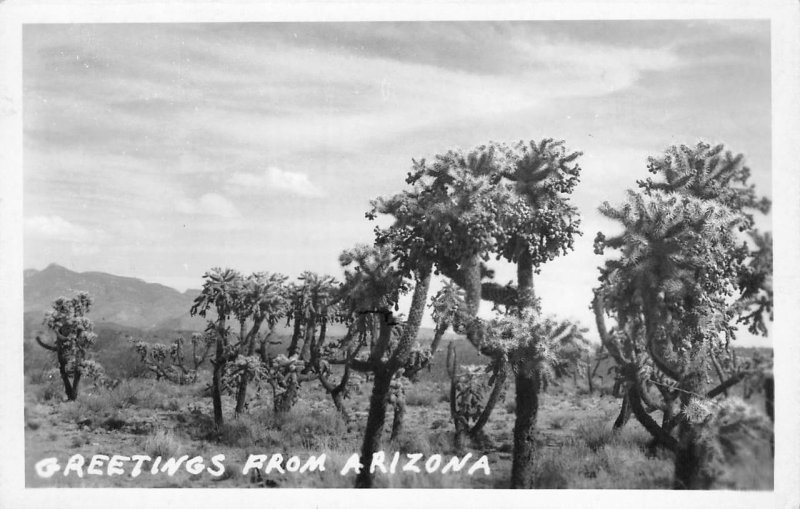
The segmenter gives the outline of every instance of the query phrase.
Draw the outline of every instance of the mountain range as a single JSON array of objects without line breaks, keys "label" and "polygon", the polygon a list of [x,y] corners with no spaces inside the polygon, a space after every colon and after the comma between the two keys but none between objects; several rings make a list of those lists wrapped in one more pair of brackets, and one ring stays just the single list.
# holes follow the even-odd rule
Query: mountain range
[{"label": "mountain range", "polygon": [[[42,270],[28,269],[24,271],[24,320],[26,337],[30,339],[39,331],[45,329],[42,323],[45,312],[51,309],[52,302],[60,296],[68,297],[79,291],[86,291],[93,299],[93,305],[88,316],[94,323],[97,330],[108,330],[136,335],[141,332],[145,335],[164,334],[173,331],[203,331],[206,327],[206,318],[192,317],[189,312],[194,300],[200,293],[200,289],[191,289],[181,292],[161,284],[147,282],[137,278],[119,276],[101,272],[75,272],[56,264],[51,264]],[[328,327],[328,333],[331,337],[344,334],[344,327],[339,324],[333,324]],[[291,329],[282,320],[275,329],[276,335],[291,334]],[[431,328],[422,326],[420,330],[419,338],[431,338],[434,332]],[[450,331],[444,335],[446,340],[460,337]]]},{"label": "mountain range", "polygon": [[88,316],[98,325],[111,324],[143,330],[165,329],[174,330],[202,330],[205,326],[205,320],[199,317],[191,317],[189,311],[195,297],[200,294],[200,290],[188,290],[184,292],[156,283],[149,283],[137,278],[119,276],[100,272],[75,272],[56,264],[52,264],[41,270],[29,269],[24,271],[24,309],[26,322],[38,327],[45,312],[50,309],[52,301],[61,296],[69,296],[78,291],[86,291],[93,299],[93,306]]}]

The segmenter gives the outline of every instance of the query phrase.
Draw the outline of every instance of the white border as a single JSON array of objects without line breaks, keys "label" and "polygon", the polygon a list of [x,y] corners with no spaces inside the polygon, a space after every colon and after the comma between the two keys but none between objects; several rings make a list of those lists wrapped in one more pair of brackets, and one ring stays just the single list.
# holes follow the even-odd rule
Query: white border
[{"label": "white border", "polygon": [[[412,505],[419,496],[426,506],[470,508],[497,505],[508,507],[572,507],[604,505],[683,508],[694,507],[800,507],[800,352],[797,314],[800,309],[800,225],[800,149],[800,86],[800,3],[791,0],[755,1],[636,2],[607,0],[600,2],[505,2],[467,1],[341,2],[244,2],[90,1],[56,2],[11,0],[0,4],[0,292],[0,340],[5,342],[0,370],[0,435],[3,445],[0,466],[0,507],[91,507],[104,505],[122,508],[160,507],[172,503],[206,507],[245,503],[272,506],[350,507],[369,504],[391,507]],[[453,20],[570,19],[740,19],[745,18],[771,19],[772,35],[773,174],[776,320],[773,329],[777,386],[775,480],[775,492],[688,492],[603,490],[542,490],[519,492],[507,490],[337,490],[282,489],[272,491],[211,489],[91,489],[24,489],[24,470],[22,341],[22,165],[21,36],[24,23],[305,21]]]}]

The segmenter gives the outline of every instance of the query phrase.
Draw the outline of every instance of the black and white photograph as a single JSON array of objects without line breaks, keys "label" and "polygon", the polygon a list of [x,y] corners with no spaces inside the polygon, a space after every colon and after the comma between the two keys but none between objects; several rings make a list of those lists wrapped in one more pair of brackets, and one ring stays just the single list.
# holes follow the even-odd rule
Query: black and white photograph
[{"label": "black and white photograph", "polygon": [[[16,118],[16,157],[2,159],[10,192],[4,194],[3,273],[11,317],[1,327],[13,352],[3,362],[6,404],[19,406],[3,424],[14,431],[14,490],[55,501],[78,491],[92,508],[93,488],[290,489],[324,508],[329,488],[391,489],[401,501],[416,489],[446,502],[447,490],[520,489],[570,494],[596,490],[606,500],[624,490],[714,491],[739,504],[769,499],[765,507],[790,507],[800,498],[784,479],[797,477],[797,374],[796,326],[797,267],[797,169],[786,165],[787,124],[779,123],[776,78],[787,65],[775,14],[726,16],[721,8],[692,16],[536,15],[434,16],[253,16],[160,16],[154,2],[139,16],[18,15],[16,95],[4,91],[3,120]],[[537,505],[538,491],[516,502]]]}]

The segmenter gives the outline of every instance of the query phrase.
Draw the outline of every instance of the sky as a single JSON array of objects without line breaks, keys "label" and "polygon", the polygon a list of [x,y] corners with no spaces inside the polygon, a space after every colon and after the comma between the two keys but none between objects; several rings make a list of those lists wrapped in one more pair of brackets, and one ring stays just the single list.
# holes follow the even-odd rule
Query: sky
[{"label": "sky", "polygon": [[[338,253],[356,244],[371,242],[375,223],[364,219],[371,199],[401,191],[412,159],[429,158],[453,148],[468,149],[484,143],[553,138],[565,140],[569,149],[581,151],[582,178],[571,199],[581,212],[583,232],[573,252],[544,266],[534,282],[545,312],[581,321],[595,337],[589,303],[603,257],[593,254],[592,241],[597,231],[614,232],[614,225],[596,211],[603,201],[620,204],[626,191],[648,175],[645,161],[673,144],[720,143],[746,156],[759,192],[771,196],[770,37],[768,21],[569,21],[26,25],[23,33],[24,267],[41,269],[54,262],[76,271],[100,271],[158,282],[182,290],[201,287],[203,273],[212,266],[299,275],[304,269],[339,276]],[[498,283],[513,279],[513,267],[496,262]],[[769,345],[771,341],[742,335],[742,344]],[[771,217],[759,218],[759,228],[771,230]]]}]

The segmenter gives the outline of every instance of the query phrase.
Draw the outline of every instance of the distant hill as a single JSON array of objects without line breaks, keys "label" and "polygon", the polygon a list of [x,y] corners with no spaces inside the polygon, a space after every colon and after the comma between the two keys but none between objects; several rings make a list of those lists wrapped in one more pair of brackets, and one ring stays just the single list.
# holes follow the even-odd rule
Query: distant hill
[{"label": "distant hill", "polygon": [[24,307],[26,324],[38,327],[46,310],[50,309],[52,301],[61,296],[69,296],[78,291],[86,291],[93,297],[94,303],[89,316],[97,324],[112,324],[144,330],[162,329],[179,330],[203,330],[206,321],[198,317],[191,317],[189,313],[193,300],[200,290],[188,290],[182,293],[172,288],[156,283],[149,283],[136,278],[118,276],[100,272],[75,272],[53,263],[43,270],[27,269],[24,273]]}]

